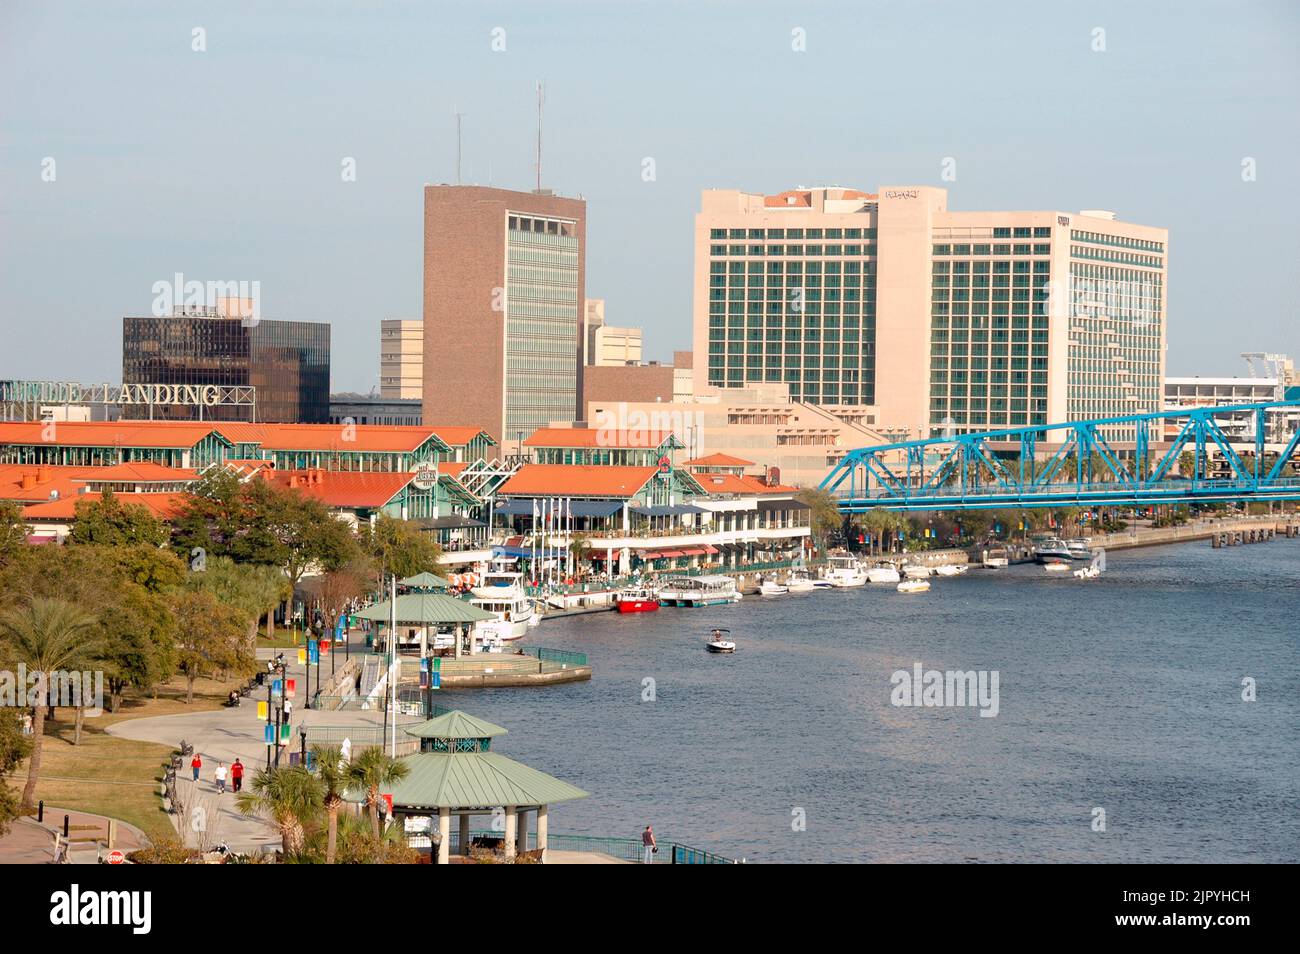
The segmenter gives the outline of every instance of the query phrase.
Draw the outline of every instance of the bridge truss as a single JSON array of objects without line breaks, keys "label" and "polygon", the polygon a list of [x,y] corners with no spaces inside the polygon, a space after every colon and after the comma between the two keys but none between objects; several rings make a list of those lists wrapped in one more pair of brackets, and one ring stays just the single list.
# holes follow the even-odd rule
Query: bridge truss
[{"label": "bridge truss", "polygon": [[[1175,410],[900,442],[851,450],[819,485],[837,496],[841,512],[852,513],[878,508],[890,510],[973,509],[1145,505],[1169,503],[1300,499],[1300,481],[1290,465],[1300,443],[1300,400]],[[1231,441],[1222,426],[1229,416],[1239,421],[1244,413],[1254,418],[1250,441]],[[1136,440],[1116,447],[1104,434],[1120,429],[1135,429]],[[1186,452],[1194,456],[1193,474],[1174,474],[1175,466]],[[1176,425],[1178,435],[1167,442],[1151,439],[1152,431],[1162,431]],[[1214,452],[1224,476],[1207,477]]]}]

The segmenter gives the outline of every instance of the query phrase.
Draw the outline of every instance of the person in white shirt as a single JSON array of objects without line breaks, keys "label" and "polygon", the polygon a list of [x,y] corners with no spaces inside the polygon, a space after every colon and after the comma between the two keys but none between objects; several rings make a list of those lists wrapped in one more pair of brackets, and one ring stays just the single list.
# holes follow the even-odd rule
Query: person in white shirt
[{"label": "person in white shirt", "polygon": [[226,782],[228,769],[222,762],[218,761],[215,770],[215,779],[218,792],[224,794],[226,790]]}]

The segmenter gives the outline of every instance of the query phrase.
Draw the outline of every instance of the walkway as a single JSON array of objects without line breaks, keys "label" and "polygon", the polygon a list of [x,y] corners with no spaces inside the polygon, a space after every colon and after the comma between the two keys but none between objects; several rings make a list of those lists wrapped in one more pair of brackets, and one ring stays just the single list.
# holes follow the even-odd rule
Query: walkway
[{"label": "walkway", "polygon": [[[16,819],[7,835],[0,837],[0,864],[51,864],[54,860],[55,833],[62,831],[64,816],[68,816],[70,839],[73,845],[70,855],[71,863],[98,863],[98,842],[107,844],[109,819],[105,816],[45,806],[45,823],[37,822],[35,816],[26,816]],[[114,847],[127,852],[149,845],[149,840],[138,828],[121,821],[116,821]]]}]

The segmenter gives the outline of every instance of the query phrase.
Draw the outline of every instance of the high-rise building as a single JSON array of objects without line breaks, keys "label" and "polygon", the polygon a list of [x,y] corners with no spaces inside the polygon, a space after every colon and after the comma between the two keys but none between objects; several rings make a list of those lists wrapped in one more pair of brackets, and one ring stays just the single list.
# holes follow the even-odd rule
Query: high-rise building
[{"label": "high-rise building", "polygon": [[256,405],[200,407],[193,404],[123,406],[122,416],[127,419],[150,417],[177,420],[250,420],[269,423],[328,423],[330,404],[330,325],[323,323],[242,318],[218,307],[184,307],[171,316],[128,316],[123,319],[123,384],[254,386]]},{"label": "high-rise building", "polygon": [[605,323],[604,311],[605,301],[601,299],[587,299],[585,310],[586,332],[586,365],[603,367],[641,364],[643,348],[643,331],[639,328],[611,326]]},{"label": "high-rise building", "polygon": [[[845,188],[802,188],[774,195],[705,190],[695,232],[694,348],[696,389],[784,382],[793,400],[825,405],[869,407],[870,426],[893,435],[915,437],[1154,411],[1161,408],[1166,326],[1167,230],[1118,221],[1112,212],[948,212],[946,189],[890,185],[873,194]],[[1110,439],[1132,439],[1133,428],[1110,428]]]},{"label": "high-rise building", "polygon": [[390,399],[421,399],[423,386],[423,355],[424,345],[423,322],[418,319],[383,319],[381,323],[380,358],[380,396]]},{"label": "high-rise building", "polygon": [[585,289],[585,201],[540,193],[525,193],[485,187],[440,185],[425,187],[424,330],[424,420],[482,426],[502,445],[552,421],[577,419],[582,380]]}]

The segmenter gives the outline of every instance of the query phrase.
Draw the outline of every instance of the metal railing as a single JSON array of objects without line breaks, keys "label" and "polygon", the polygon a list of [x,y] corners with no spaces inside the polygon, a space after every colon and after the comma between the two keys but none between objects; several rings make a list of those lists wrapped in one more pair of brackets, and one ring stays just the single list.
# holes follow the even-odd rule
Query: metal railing
[{"label": "metal railing", "polygon": [[521,647],[521,651],[526,655],[536,658],[540,662],[551,662],[563,666],[588,666],[588,658],[585,653],[538,647]]},{"label": "metal railing", "polygon": [[[639,838],[626,838],[572,834],[548,834],[548,850],[603,854],[623,861],[639,863],[644,861],[643,844]],[[735,864],[741,862],[707,851],[658,838],[658,852],[652,854],[652,863],[665,864]],[[496,846],[504,842],[504,831],[475,830],[470,832],[471,842],[476,841],[485,846]],[[460,845],[458,832],[452,831],[452,851],[463,855],[465,847]],[[536,850],[536,833],[530,830],[527,839],[528,850]]]}]

